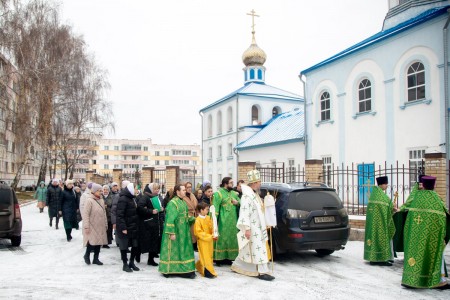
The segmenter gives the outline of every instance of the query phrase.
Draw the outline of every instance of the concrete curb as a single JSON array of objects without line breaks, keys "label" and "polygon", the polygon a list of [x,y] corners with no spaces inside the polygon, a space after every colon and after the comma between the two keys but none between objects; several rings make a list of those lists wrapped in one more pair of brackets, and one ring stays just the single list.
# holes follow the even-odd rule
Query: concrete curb
[{"label": "concrete curb", "polygon": [[352,241],[364,241],[365,235],[365,230],[363,229],[351,228],[350,231],[349,240]]},{"label": "concrete curb", "polygon": [[37,200],[32,200],[34,201],[26,202],[28,203],[19,204],[20,207],[22,207],[30,205],[34,203],[37,203]]}]

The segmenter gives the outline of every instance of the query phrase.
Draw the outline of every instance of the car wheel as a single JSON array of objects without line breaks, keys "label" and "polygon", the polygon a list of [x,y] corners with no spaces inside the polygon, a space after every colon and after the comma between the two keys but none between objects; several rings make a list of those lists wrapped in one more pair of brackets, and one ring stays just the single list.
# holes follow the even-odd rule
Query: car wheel
[{"label": "car wheel", "polygon": [[20,246],[21,242],[21,236],[12,236],[11,238],[11,242],[12,246],[16,247]]},{"label": "car wheel", "polygon": [[319,256],[326,256],[331,254],[336,250],[324,249],[315,249],[315,250]]}]

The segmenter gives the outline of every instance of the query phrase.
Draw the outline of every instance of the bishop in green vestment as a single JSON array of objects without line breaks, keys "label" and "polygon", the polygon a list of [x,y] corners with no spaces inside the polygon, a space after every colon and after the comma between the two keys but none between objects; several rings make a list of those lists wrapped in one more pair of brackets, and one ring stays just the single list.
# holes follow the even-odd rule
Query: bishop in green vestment
[{"label": "bishop in green vestment", "polygon": [[422,178],[424,190],[419,190],[409,208],[404,230],[404,267],[402,279],[402,285],[406,287],[419,288],[449,288],[449,286],[444,278],[443,252],[445,247],[446,225],[446,220],[448,211],[443,202],[437,193],[433,191],[436,178],[431,176],[425,176]]},{"label": "bishop in green vestment", "polygon": [[388,183],[388,176],[376,177],[378,186],[373,186],[368,203],[367,210],[365,232],[364,255],[364,260],[368,261],[373,265],[379,265],[390,266],[393,264],[389,260],[393,260],[393,255],[391,243],[395,232],[395,227],[393,219],[393,212],[394,208],[391,200],[385,193]]},{"label": "bishop in green vestment", "polygon": [[237,222],[237,211],[239,207],[240,200],[237,193],[233,189],[233,180],[229,177],[223,177],[221,187],[213,196],[213,204],[216,209],[216,215],[218,219],[218,227],[219,235],[218,239],[214,244],[214,260],[218,263],[226,263],[230,264],[237,256],[239,252],[237,237],[238,230],[236,226]]},{"label": "bishop in green vestment", "polygon": [[188,215],[188,206],[182,199],[185,195],[185,187],[181,185],[175,185],[174,190],[175,196],[168,202],[166,209],[166,216],[163,236],[161,245],[159,271],[166,277],[170,275],[179,275],[183,277],[191,278],[195,278],[195,259],[191,236],[190,227],[195,221],[195,218]]}]

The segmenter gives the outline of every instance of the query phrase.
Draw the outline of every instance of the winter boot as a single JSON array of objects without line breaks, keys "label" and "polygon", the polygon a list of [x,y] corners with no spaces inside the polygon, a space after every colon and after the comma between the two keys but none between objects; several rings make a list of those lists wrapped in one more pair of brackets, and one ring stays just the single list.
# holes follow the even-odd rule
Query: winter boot
[{"label": "winter boot", "polygon": [[104,264],[100,261],[99,260],[99,256],[100,248],[98,245],[94,250],[94,258],[92,263],[98,265],[102,265]]},{"label": "winter boot", "polygon": [[132,252],[130,257],[130,261],[128,265],[133,271],[139,271],[140,269],[134,264],[134,260],[136,255],[136,250],[132,249]]},{"label": "winter boot", "polygon": [[59,228],[58,226],[59,222],[59,218],[58,217],[56,218],[55,229],[58,230]]},{"label": "winter boot", "polygon": [[153,254],[149,254],[147,265],[155,266],[159,266],[157,265],[159,264],[154,261],[154,257]]},{"label": "winter boot", "polygon": [[127,261],[127,250],[122,250],[120,251],[121,253],[121,258],[123,262],[123,271],[128,272],[132,272],[133,270],[128,266]]},{"label": "winter boot", "polygon": [[85,255],[83,256],[84,258],[85,263],[88,265],[92,264],[91,263],[90,258],[90,252],[89,245],[86,249]]},{"label": "winter boot", "polygon": [[43,213],[43,208],[40,208],[40,213]]},{"label": "winter boot", "polygon": [[71,229],[65,229],[67,240],[69,243],[72,239],[71,232]]},{"label": "winter boot", "polygon": [[49,226],[52,227],[52,224],[53,218],[50,218]]}]

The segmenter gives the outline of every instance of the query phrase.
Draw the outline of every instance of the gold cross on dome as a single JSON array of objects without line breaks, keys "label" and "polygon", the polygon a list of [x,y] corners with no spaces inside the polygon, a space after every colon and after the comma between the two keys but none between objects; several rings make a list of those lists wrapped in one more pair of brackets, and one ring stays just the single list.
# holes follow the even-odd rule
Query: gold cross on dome
[{"label": "gold cross on dome", "polygon": [[419,214],[415,219],[414,217],[414,220],[419,226],[422,221],[423,223],[423,220],[420,216]]},{"label": "gold cross on dome", "polygon": [[259,17],[259,14],[258,16],[253,8],[252,11],[249,13],[246,14],[252,16],[252,32],[256,31],[255,30],[254,16],[255,17]]}]

